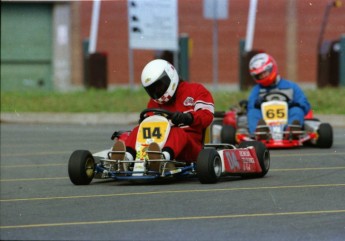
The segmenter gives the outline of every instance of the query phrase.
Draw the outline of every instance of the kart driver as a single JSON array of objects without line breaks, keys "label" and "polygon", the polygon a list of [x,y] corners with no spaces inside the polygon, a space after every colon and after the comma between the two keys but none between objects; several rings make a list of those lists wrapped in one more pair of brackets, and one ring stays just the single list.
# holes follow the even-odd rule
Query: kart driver
[{"label": "kart driver", "polygon": [[[198,83],[192,83],[186,82],[180,79],[176,70],[173,65],[166,61],[161,59],[156,59],[148,63],[144,68],[141,75],[141,81],[142,85],[150,97],[147,108],[158,108],[173,112],[171,119],[173,125],[165,145],[162,150],[163,158],[167,160],[172,160],[174,159],[186,161],[195,161],[201,149],[202,151],[204,130],[212,123],[214,111],[214,102],[211,93],[202,85]],[[135,159],[136,155],[135,147],[137,134],[139,126],[136,126],[129,135],[125,142],[126,147],[122,146],[123,142],[119,141],[115,143],[113,150],[119,150],[126,148],[125,158],[130,161]],[[153,143],[147,148],[151,150],[154,144],[156,149],[159,144]]]},{"label": "kart driver", "polygon": [[265,53],[260,53],[252,57],[249,64],[249,70],[251,75],[257,84],[253,88],[249,96],[247,109],[248,125],[250,134],[253,134],[257,126],[261,125],[265,125],[260,108],[263,101],[263,96],[268,93],[273,91],[276,92],[280,92],[284,94],[289,98],[288,103],[288,124],[295,126],[300,129],[304,122],[304,117],[310,110],[310,104],[307,99],[301,88],[295,83],[280,77],[277,65],[273,57]]}]

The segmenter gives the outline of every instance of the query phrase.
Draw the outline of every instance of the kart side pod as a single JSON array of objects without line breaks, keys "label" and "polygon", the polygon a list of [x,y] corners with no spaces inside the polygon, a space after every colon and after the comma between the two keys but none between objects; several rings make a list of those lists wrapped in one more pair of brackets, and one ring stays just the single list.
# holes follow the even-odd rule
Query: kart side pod
[{"label": "kart side pod", "polygon": [[264,177],[267,173],[270,167],[270,156],[269,151],[264,144],[258,141],[245,141],[240,144],[238,149],[237,147],[231,145],[221,146],[223,144],[206,144],[204,149],[199,153],[196,169],[199,180],[202,183],[216,183],[221,176],[236,176],[256,178]]},{"label": "kart side pod", "polygon": [[223,165],[223,169],[226,174],[235,175],[257,177],[262,177],[266,175],[269,169],[270,165],[270,156],[269,151],[266,147],[262,142],[254,141],[247,141],[241,143],[237,149],[226,149],[219,151],[220,157],[221,155]]},{"label": "kart side pod", "polygon": [[255,151],[255,149],[251,147],[250,147],[246,149],[236,149],[224,150],[220,151],[220,155],[222,159],[224,172],[229,173],[252,173],[261,172],[262,170],[258,161]]}]

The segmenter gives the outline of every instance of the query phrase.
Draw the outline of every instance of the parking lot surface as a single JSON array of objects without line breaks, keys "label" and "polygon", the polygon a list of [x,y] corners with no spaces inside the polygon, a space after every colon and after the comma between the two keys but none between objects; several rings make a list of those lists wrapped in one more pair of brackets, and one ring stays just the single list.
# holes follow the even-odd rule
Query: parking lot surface
[{"label": "parking lot surface", "polygon": [[74,150],[85,149],[95,152],[111,147],[112,143],[110,136],[114,130],[132,128],[128,125],[58,124],[11,124],[1,123],[1,167],[0,240],[266,240],[345,240],[345,128],[334,127],[334,146],[330,149],[321,149],[306,147],[286,150],[271,150],[271,169],[265,177],[258,179],[224,178],[218,184],[206,185],[200,184],[197,179],[172,180],[162,183],[136,184],[121,182],[94,180],[89,186],[74,186],[68,178],[67,165],[69,157]]}]

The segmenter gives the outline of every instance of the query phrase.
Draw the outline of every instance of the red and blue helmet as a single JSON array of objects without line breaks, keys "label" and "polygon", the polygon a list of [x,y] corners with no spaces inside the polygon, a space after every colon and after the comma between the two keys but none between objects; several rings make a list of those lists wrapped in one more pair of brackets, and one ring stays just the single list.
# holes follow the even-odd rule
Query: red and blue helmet
[{"label": "red and blue helmet", "polygon": [[260,53],[252,57],[249,64],[249,68],[250,74],[256,82],[257,83],[265,87],[272,86],[270,85],[275,84],[278,73],[278,68],[276,62],[273,58],[273,57],[265,53]]}]

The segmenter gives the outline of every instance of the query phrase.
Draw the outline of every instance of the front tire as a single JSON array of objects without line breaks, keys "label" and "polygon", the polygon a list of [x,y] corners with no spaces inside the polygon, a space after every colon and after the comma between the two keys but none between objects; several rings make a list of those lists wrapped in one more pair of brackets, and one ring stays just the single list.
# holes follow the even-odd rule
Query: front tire
[{"label": "front tire", "polygon": [[321,123],[317,131],[318,135],[318,138],[316,142],[316,146],[322,148],[328,148],[332,147],[333,143],[333,131],[332,126],[328,123]]},{"label": "front tire", "polygon": [[220,157],[218,153],[215,149],[203,149],[199,154],[197,160],[197,165],[196,169],[199,180],[202,184],[212,184],[217,183],[222,173],[222,162]]},{"label": "front tire", "polygon": [[262,170],[261,173],[247,174],[246,174],[242,176],[249,177],[253,177],[257,178],[264,177],[267,173],[269,171],[270,165],[270,155],[269,151],[265,145],[262,142],[258,141],[246,141],[239,144],[239,148],[246,148],[250,146],[253,146],[255,149],[256,153],[260,166]]},{"label": "front tire", "polygon": [[69,177],[72,183],[76,185],[89,185],[92,180],[94,176],[95,172],[95,163],[94,159],[92,155],[89,151],[83,150],[76,150],[78,151],[74,151],[70,157],[68,165],[68,171]]}]

